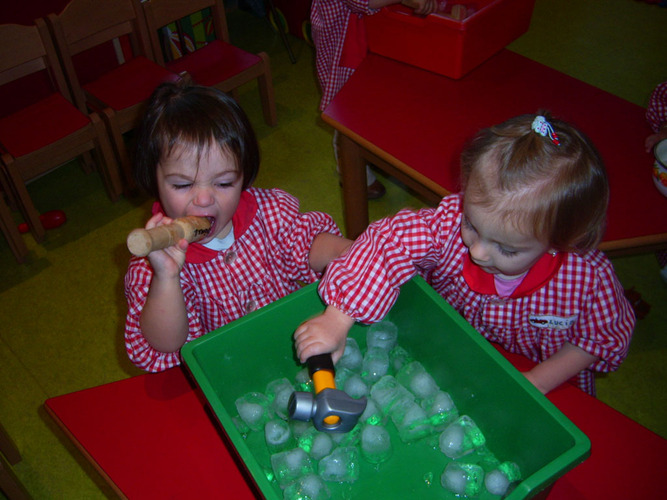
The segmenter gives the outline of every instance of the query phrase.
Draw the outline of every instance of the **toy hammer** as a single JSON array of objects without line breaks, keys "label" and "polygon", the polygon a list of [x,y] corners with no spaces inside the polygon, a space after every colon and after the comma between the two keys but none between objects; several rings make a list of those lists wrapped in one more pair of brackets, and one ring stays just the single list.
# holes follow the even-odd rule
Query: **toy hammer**
[{"label": "toy hammer", "polygon": [[127,244],[128,248],[133,255],[142,257],[147,255],[152,251],[166,248],[175,244],[181,239],[185,238],[190,243],[200,240],[209,233],[211,226],[211,222],[207,217],[191,216],[175,219],[171,224],[167,224],[150,229],[136,229],[129,233],[127,240]]},{"label": "toy hammer", "polygon": [[298,420],[307,421],[312,418],[314,427],[319,431],[332,432],[348,432],[355,426],[359,418],[364,411],[367,403],[366,398],[355,399],[344,392],[335,388],[334,367],[331,355],[327,353],[310,357],[307,361],[309,372],[315,386],[315,396],[309,392],[300,392],[296,391],[291,395],[288,405],[288,410],[290,418]]}]

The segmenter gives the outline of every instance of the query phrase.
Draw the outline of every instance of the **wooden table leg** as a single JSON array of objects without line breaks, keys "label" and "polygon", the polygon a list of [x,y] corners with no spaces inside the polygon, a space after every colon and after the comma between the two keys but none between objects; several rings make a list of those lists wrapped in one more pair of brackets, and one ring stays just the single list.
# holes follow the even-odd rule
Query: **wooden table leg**
[{"label": "wooden table leg", "polygon": [[19,451],[13,441],[8,434],[1,423],[0,426],[0,451],[6,458],[11,465],[15,465],[21,460],[21,456]]},{"label": "wooden table leg", "polygon": [[11,467],[21,461],[21,456],[16,446],[1,424],[0,425],[0,492],[4,494],[9,500],[30,500],[30,496],[13,471]]},{"label": "wooden table leg", "polygon": [[347,237],[353,239],[359,236],[366,228],[369,222],[368,210],[366,165],[360,146],[344,135],[340,133],[340,162],[339,166],[342,186],[344,219]]}]

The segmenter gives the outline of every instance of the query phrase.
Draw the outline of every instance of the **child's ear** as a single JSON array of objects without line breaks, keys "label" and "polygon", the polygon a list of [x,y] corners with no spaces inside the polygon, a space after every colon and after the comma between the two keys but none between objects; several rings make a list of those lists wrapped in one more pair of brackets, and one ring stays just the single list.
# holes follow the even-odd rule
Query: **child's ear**
[{"label": "child's ear", "polygon": [[552,248],[549,248],[547,251],[547,253],[553,257],[555,257],[558,252],[558,251]]}]

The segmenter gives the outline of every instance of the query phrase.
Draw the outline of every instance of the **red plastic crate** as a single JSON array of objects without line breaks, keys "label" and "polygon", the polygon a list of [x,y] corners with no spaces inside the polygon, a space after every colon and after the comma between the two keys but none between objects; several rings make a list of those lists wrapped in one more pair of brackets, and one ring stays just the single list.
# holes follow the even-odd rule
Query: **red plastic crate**
[{"label": "red plastic crate", "polygon": [[384,8],[375,15],[366,17],[366,23],[369,48],[371,52],[419,67],[448,77],[457,79],[463,76],[527,31],[529,27],[535,0],[478,0],[467,2],[456,2],[475,11],[460,21],[437,15],[422,17],[414,16],[412,9],[399,5],[395,5]]}]

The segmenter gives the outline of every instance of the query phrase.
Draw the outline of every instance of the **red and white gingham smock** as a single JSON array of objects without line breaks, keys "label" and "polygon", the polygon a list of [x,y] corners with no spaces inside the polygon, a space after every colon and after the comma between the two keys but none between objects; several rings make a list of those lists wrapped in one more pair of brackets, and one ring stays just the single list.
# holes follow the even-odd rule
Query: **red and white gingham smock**
[{"label": "red and white gingham smock", "polygon": [[359,321],[369,323],[378,322],[386,315],[399,295],[399,287],[416,274],[420,275],[478,331],[489,340],[498,343],[511,352],[521,354],[536,362],[544,361],[558,351],[566,341],[601,359],[577,375],[576,384],[585,391],[595,395],[593,371],[605,372],[617,369],[627,354],[634,326],[634,315],[610,262],[600,251],[595,250],[582,255],[562,252],[555,257],[547,254],[529,272],[509,298],[503,299],[495,293],[492,276],[472,264],[460,236],[462,205],[460,195],[450,195],[442,200],[437,208],[428,208],[417,211],[402,210],[394,217],[375,222],[360,236],[347,254],[331,263],[318,289],[324,301]]},{"label": "red and white gingham smock", "polygon": [[324,110],[325,108],[354,72],[355,67],[347,67],[340,64],[349,21],[351,16],[361,16],[374,14],[378,11],[368,7],[368,0],[313,0],[310,15],[312,36],[316,51],[316,69],[322,92],[320,110]]},{"label": "red and white gingham smock", "polygon": [[663,82],[655,88],[650,97],[646,113],[646,118],[649,125],[654,133],[658,133],[663,125],[667,124],[667,82]]},{"label": "red and white gingham smock", "polygon": [[[188,314],[189,328],[188,342],[300,289],[299,281],[308,283],[316,281],[320,276],[309,267],[309,254],[314,237],[324,232],[341,235],[331,216],[321,212],[300,213],[298,200],[282,190],[250,188],[242,193],[241,200],[233,218],[235,241],[227,251],[216,252],[196,243],[190,245],[180,277]],[[179,353],[163,353],[152,348],[142,334],[139,321],[147,296],[153,272],[148,259],[132,257],[125,279],[125,292],[128,303],[125,332],[126,350],[133,363],[144,370],[158,372],[179,364],[181,360]]]}]

